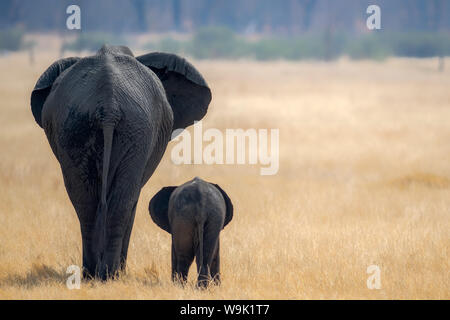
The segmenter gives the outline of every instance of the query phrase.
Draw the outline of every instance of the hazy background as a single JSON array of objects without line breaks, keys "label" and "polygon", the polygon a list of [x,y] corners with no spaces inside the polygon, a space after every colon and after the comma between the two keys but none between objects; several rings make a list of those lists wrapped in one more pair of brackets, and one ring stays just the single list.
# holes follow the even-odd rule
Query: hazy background
[{"label": "hazy background", "polygon": [[[355,59],[367,58],[381,60],[391,56],[424,57],[446,56],[450,54],[450,2],[445,0],[412,0],[408,1],[396,0],[377,1],[373,0],[297,0],[279,1],[257,0],[219,0],[215,1],[199,0],[133,0],[129,1],[107,0],[88,1],[24,0],[5,0],[0,3],[0,50],[39,49],[48,49],[48,44],[40,46],[39,36],[24,36],[40,33],[56,34],[63,41],[60,45],[61,55],[66,50],[96,50],[103,42],[127,44],[134,49],[171,51],[198,58],[252,58],[260,60],[286,59],[290,60],[311,59],[331,60],[345,55]],[[81,6],[81,30],[66,30],[66,9],[71,3]],[[381,7],[381,30],[369,31],[366,26],[367,8],[371,3]]]},{"label": "hazy background", "polygon": [[3,0],[0,5],[1,28],[22,24],[28,31],[59,31],[65,28],[65,16],[61,14],[69,4],[78,4],[83,10],[83,26],[90,31],[117,32],[166,32],[170,31],[191,32],[205,26],[223,25],[241,34],[246,33],[282,34],[291,35],[307,32],[318,32],[330,28],[355,34],[365,32],[366,8],[373,3],[382,8],[384,29],[395,31],[448,31],[450,27],[450,3],[445,0],[343,0],[339,1],[323,0],[290,0],[282,1],[260,0],[139,0],[122,1],[118,0],[39,0]]}]

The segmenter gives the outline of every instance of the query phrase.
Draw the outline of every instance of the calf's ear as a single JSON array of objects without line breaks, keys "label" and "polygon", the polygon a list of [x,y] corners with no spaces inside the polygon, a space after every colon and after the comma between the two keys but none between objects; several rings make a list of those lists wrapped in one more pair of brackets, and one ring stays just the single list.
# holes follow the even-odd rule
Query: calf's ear
[{"label": "calf's ear", "polygon": [[67,58],[61,59],[55,62],[41,75],[36,84],[32,92],[31,97],[31,107],[34,118],[38,125],[42,127],[42,123],[41,116],[43,106],[47,97],[50,93],[53,84],[60,74],[80,60],[80,58],[76,57]]},{"label": "calf's ear", "polygon": [[162,229],[171,234],[171,230],[168,217],[168,206],[170,197],[172,193],[177,187],[175,186],[170,186],[168,187],[164,187],[157,193],[153,197],[150,201],[149,206],[149,211],[152,221]]},{"label": "calf's ear", "polygon": [[221,193],[225,201],[226,207],[226,214],[223,228],[224,227],[232,220],[233,216],[233,205],[231,201],[231,200],[226,193],[219,185],[215,184],[213,184]]}]

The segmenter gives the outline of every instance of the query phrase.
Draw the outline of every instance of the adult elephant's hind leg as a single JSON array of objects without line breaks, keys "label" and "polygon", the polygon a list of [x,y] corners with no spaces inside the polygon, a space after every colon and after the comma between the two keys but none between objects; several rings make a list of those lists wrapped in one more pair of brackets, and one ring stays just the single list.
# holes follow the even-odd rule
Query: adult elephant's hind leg
[{"label": "adult elephant's hind leg", "polygon": [[95,276],[97,260],[96,262],[96,256],[93,245],[92,237],[94,225],[93,224],[81,223],[82,245],[82,261],[83,267],[82,271],[84,279],[91,279]]},{"label": "adult elephant's hind leg", "polygon": [[128,246],[135,214],[136,206],[140,193],[141,188],[140,183],[144,169],[145,161],[142,155],[130,152],[128,156],[123,158],[112,176],[107,177],[113,181],[108,191],[107,202],[108,209],[106,223],[106,244],[99,275],[103,279],[110,277],[116,278],[119,271],[126,261]]},{"label": "adult elephant's hind leg", "polygon": [[[85,200],[83,204],[81,201],[74,201],[72,202],[77,213],[80,225],[81,236],[82,240],[82,271],[84,279],[92,279],[95,275],[97,262],[96,247],[95,241],[93,239],[93,232],[95,225],[95,216],[97,208],[97,203],[96,199],[91,199],[91,202],[87,201],[89,195],[84,195]],[[69,195],[70,197],[72,190],[68,188]]]},{"label": "adult elephant's hind leg", "polygon": [[[111,202],[111,209],[108,209],[108,214],[112,215],[108,217],[107,238],[105,252],[102,260],[102,267],[100,272],[100,276],[103,280],[108,277],[117,277],[119,271],[125,268],[130,235],[134,218],[135,208],[134,204],[127,205],[126,200],[122,203],[118,200]],[[131,195],[122,197],[118,195],[116,199],[122,199],[131,198]],[[116,193],[112,193],[111,197],[116,198]],[[138,196],[133,196],[132,202],[135,203],[134,198]]]},{"label": "adult elephant's hind leg", "polygon": [[136,210],[137,202],[136,202],[133,208],[131,216],[127,226],[126,229],[125,233],[123,237],[121,253],[120,260],[120,269],[121,273],[126,271],[127,251],[128,253],[129,242],[134,221]]}]

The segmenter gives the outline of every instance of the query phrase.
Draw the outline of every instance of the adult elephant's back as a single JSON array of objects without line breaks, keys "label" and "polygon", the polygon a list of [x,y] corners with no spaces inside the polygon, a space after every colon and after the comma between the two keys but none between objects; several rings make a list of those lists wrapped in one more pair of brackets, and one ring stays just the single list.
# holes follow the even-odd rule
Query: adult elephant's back
[{"label": "adult elephant's back", "polygon": [[104,53],[82,59],[62,73],[55,81],[51,92],[42,109],[42,124],[53,151],[60,162],[64,173],[79,175],[83,179],[65,179],[69,185],[79,182],[81,188],[89,190],[88,195],[68,191],[72,201],[79,202],[87,198],[100,199],[104,151],[104,130],[109,129],[112,135],[111,154],[109,165],[108,181],[113,182],[117,169],[122,162],[132,163],[133,157],[140,158],[134,169],[144,166],[142,185],[146,182],[158,163],[152,166],[152,160],[158,162],[164,151],[172,131],[173,115],[160,80],[151,70],[137,61],[133,56]]},{"label": "adult elephant's back", "polygon": [[[53,151],[60,163],[67,191],[79,218],[83,241],[83,264],[86,274],[99,276],[104,279],[125,265],[129,240],[140,190],[156,168],[165,150],[175,124],[188,125],[194,120],[203,117],[210,100],[210,92],[205,83],[192,82],[192,71],[198,72],[183,59],[172,55],[166,55],[179,63],[176,71],[169,65],[162,69],[158,58],[156,67],[148,62],[144,64],[133,57],[129,49],[122,47],[104,47],[94,56],[55,63],[47,71],[38,82],[32,96],[32,109],[38,123],[43,127]],[[198,92],[190,90],[190,98],[184,103],[179,98],[186,94],[185,87],[191,89],[197,87],[201,88]],[[197,102],[203,102],[196,106],[195,95],[200,97]],[[179,68],[180,64],[185,66],[184,71]]]}]

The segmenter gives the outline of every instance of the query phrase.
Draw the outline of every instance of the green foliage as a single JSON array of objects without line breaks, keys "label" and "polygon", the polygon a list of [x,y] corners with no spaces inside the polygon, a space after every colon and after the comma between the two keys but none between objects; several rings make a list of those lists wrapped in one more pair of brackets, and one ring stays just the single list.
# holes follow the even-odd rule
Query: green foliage
[{"label": "green foliage", "polygon": [[356,59],[366,58],[380,60],[392,55],[396,56],[415,57],[430,57],[450,55],[450,35],[437,33],[424,33],[414,32],[412,33],[378,33],[361,36],[351,41],[345,51],[351,58]]},{"label": "green foliage", "polygon": [[160,40],[156,42],[150,42],[145,45],[144,48],[150,50],[157,51],[174,53],[179,54],[185,53],[186,49],[186,42],[179,40],[177,40],[171,37],[165,37]]},{"label": "green foliage", "polygon": [[364,35],[360,37],[348,41],[344,51],[350,58],[357,60],[361,59],[365,59],[382,60],[393,54],[393,50],[390,45],[386,43],[385,39],[376,34],[374,35]]},{"label": "green foliage", "polygon": [[187,48],[189,53],[196,58],[200,59],[213,58],[233,58],[241,56],[245,54],[247,50],[247,43],[238,38],[231,30],[224,27],[207,27],[198,30],[194,35],[189,46]]},{"label": "green foliage", "polygon": [[180,52],[184,51],[185,45],[182,41],[178,41],[170,37],[167,37],[160,40],[159,45],[160,51],[167,52],[182,53]]},{"label": "green foliage", "polygon": [[417,33],[393,34],[386,37],[386,42],[388,42],[392,48],[395,55],[400,56],[429,57],[450,55],[450,34],[438,33],[431,33],[415,32]]},{"label": "green foliage", "polygon": [[188,54],[198,59],[233,59],[241,57],[253,58],[259,60],[271,60],[278,59],[295,60],[308,59],[331,60],[344,55],[348,56],[352,59],[365,59],[382,60],[393,55],[397,56],[426,57],[450,55],[450,35],[435,33],[394,33],[376,32],[360,35],[351,35],[334,32],[325,32],[318,34],[305,34],[300,36],[284,37],[263,37],[257,40],[246,39],[223,27],[209,27],[198,30],[189,41],[179,41],[172,38],[164,38],[157,43],[151,44],[150,48],[154,50],[177,53]]},{"label": "green foliage", "polygon": [[250,47],[249,43],[240,38],[229,29],[222,27],[208,27],[200,29],[193,35],[192,39],[185,41],[177,40],[170,37],[166,37],[156,42],[151,42],[144,46],[145,48],[157,51],[177,53],[188,54],[198,59],[231,58],[235,58],[247,55]]},{"label": "green foliage", "polygon": [[4,29],[6,30],[0,30],[0,50],[4,50],[15,51],[22,49],[24,44],[24,31],[22,28],[18,27],[13,27],[15,28]]},{"label": "green foliage", "polygon": [[63,44],[62,49],[64,51],[68,50],[77,52],[85,50],[90,51],[97,51],[101,46],[105,44],[114,45],[127,45],[122,37],[113,35],[108,33],[99,33],[95,32],[91,33],[86,33],[82,32],[75,40],[71,42],[67,42]]}]

